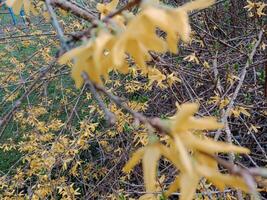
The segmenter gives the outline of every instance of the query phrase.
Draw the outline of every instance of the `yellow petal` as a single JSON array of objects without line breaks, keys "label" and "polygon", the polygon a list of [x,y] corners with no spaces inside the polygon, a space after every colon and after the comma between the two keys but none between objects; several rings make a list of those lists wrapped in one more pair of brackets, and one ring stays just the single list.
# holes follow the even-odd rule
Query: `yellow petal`
[{"label": "yellow petal", "polygon": [[168,45],[170,52],[175,54],[178,53],[178,46],[177,48],[179,39],[178,36],[174,33],[168,33],[168,35],[166,37],[166,41],[168,44]]},{"label": "yellow petal", "polygon": [[120,40],[115,43],[111,53],[112,55],[112,59],[115,66],[121,66],[123,63],[125,58],[125,54],[126,38],[125,40],[124,38]]},{"label": "yellow petal", "polygon": [[101,14],[101,19],[116,9],[117,5],[119,1],[120,0],[113,0],[109,3],[105,4],[98,3],[96,7],[97,9]]},{"label": "yellow petal", "polygon": [[113,69],[112,66],[112,60],[110,55],[106,56],[105,56],[102,61],[101,63],[100,70],[100,75],[103,76],[104,79],[108,79],[109,77],[109,72]]},{"label": "yellow petal", "polygon": [[197,112],[199,106],[198,105],[198,104],[191,103],[187,103],[182,105],[181,104],[181,108],[174,117],[173,120],[172,132],[175,133],[182,131],[187,130],[188,123],[188,119],[192,116],[193,116],[193,114]]},{"label": "yellow petal", "polygon": [[124,60],[123,65],[119,66],[120,67],[115,67],[115,69],[117,69],[120,73],[125,74],[129,73],[129,69],[130,71],[129,66],[129,65],[126,60]]},{"label": "yellow petal", "polygon": [[72,77],[75,82],[75,84],[77,88],[81,88],[82,84],[83,86],[84,81],[81,75],[82,71],[83,72],[82,68],[78,67],[80,66],[75,66],[75,65],[72,67],[71,74]]},{"label": "yellow petal", "polygon": [[234,188],[240,189],[244,191],[245,192],[249,192],[249,188],[248,187],[242,178],[233,175],[223,174],[218,171],[203,165],[197,165],[199,166],[195,169],[199,172],[198,173],[205,177],[220,190],[222,191],[228,186]]},{"label": "yellow petal", "polygon": [[163,145],[161,145],[159,146],[161,154],[171,162],[172,162],[177,169],[181,169],[183,164],[183,162],[182,164],[178,158],[177,160],[177,155],[175,151],[172,151],[174,150],[170,148]]},{"label": "yellow petal", "polygon": [[190,118],[189,123],[188,121],[190,129],[194,130],[214,130],[218,129],[223,128],[223,124],[217,122],[216,118],[212,117],[204,117],[200,118]]},{"label": "yellow petal", "polygon": [[76,59],[74,63],[74,65],[72,69],[72,77],[75,81],[76,87],[79,88],[83,85],[84,81],[82,77],[82,73],[84,72],[87,73],[87,74],[89,78],[93,83],[102,84],[102,80],[101,80],[99,72],[95,69],[94,65],[93,60],[92,58],[83,58],[79,57],[79,59]]},{"label": "yellow petal", "polygon": [[196,118],[192,115],[198,110],[198,105],[196,104],[183,104],[180,109],[177,113],[172,119],[172,123],[171,132],[172,134],[176,134],[188,131],[189,130],[213,130],[218,129],[223,127],[223,125],[222,124],[217,122],[215,118],[211,117]]},{"label": "yellow petal", "polygon": [[143,45],[137,40],[133,39],[129,39],[131,40],[128,40],[126,48],[126,52],[129,53],[134,60],[138,67],[142,68],[146,68],[146,57],[149,57],[147,49],[145,49]]},{"label": "yellow petal", "polygon": [[105,5],[100,3],[97,3],[96,8],[101,14],[103,14],[105,9]]},{"label": "yellow petal", "polygon": [[196,174],[192,174],[182,173],[180,176],[180,191],[181,193],[180,200],[192,200],[194,198],[197,187],[198,186],[199,178]]},{"label": "yellow petal", "polygon": [[178,9],[174,12],[170,12],[172,18],[177,19],[180,19],[178,20],[177,20],[176,25],[177,29],[176,30],[180,37],[184,42],[189,42],[190,38],[191,27],[190,27],[188,15],[185,11],[181,9]]},{"label": "yellow petal", "polygon": [[195,158],[200,164],[205,165],[206,165],[211,168],[216,170],[218,169],[218,165],[216,160],[211,157],[208,156],[204,154],[197,152],[193,153],[195,154]]},{"label": "yellow petal", "polygon": [[166,43],[161,39],[155,35],[151,35],[143,34],[140,38],[140,40],[145,47],[145,48],[155,52],[162,53],[166,51]]},{"label": "yellow petal", "polygon": [[176,150],[178,154],[177,157],[182,165],[182,169],[180,169],[186,172],[186,173],[191,174],[193,173],[192,163],[191,162],[191,158],[189,153],[185,147],[183,143],[178,135],[175,135],[174,138],[174,142],[175,150]]},{"label": "yellow petal", "polygon": [[171,183],[168,189],[165,193],[165,196],[168,197],[173,193],[177,191],[180,187],[180,176],[177,176],[174,181],[175,182]]},{"label": "yellow petal", "polygon": [[200,151],[211,154],[222,152],[223,153],[231,152],[238,153],[242,153],[247,154],[251,151],[250,150],[246,148],[233,145],[223,142],[214,141],[211,139],[204,139],[200,138],[189,132],[185,134],[181,134],[180,136],[183,140],[187,147],[194,150]]},{"label": "yellow petal", "polygon": [[[107,79],[108,72],[108,67],[113,64],[109,61],[112,61],[112,60],[108,58],[112,57],[110,55],[106,55],[105,56],[104,51],[107,50],[107,44],[110,43],[113,38],[109,33],[103,32],[99,34],[99,35],[95,41],[95,45],[94,43],[95,48],[93,54],[94,65],[93,67],[96,72],[100,75],[104,75]],[[111,63],[107,63],[108,61]]]},{"label": "yellow petal", "polygon": [[177,26],[176,22],[180,20],[181,19],[177,20],[177,18],[172,18],[177,16],[172,16],[166,12],[162,10],[153,8],[149,8],[144,12],[143,21],[143,22],[149,31],[155,34],[156,28],[159,28],[165,32],[166,32],[167,36],[166,35],[166,40],[171,51],[175,53],[177,52],[177,48],[178,36],[176,33],[176,30],[180,30],[181,27],[177,27]]},{"label": "yellow petal", "polygon": [[91,43],[90,44],[84,45],[73,49],[67,52],[59,58],[58,62],[60,63],[58,64],[65,64],[72,59],[78,56],[79,56],[84,59],[84,57],[88,56],[88,57],[90,56],[90,52],[89,50]]},{"label": "yellow petal", "polygon": [[188,12],[198,9],[203,9],[208,7],[212,5],[212,3],[213,5],[215,1],[213,0],[195,0],[197,1],[193,1],[185,4],[180,7],[179,8],[179,9],[183,9],[184,11]]},{"label": "yellow petal", "polygon": [[180,106],[180,109],[176,118],[177,121],[181,121],[182,122],[188,119],[188,117],[194,115],[192,114],[196,113],[199,107],[199,105],[195,103],[185,103]]},{"label": "yellow petal", "polygon": [[111,19],[114,20],[114,21],[118,27],[122,30],[125,30],[126,26],[125,25],[125,21],[124,17],[120,16],[121,15],[117,15]]},{"label": "yellow petal", "polygon": [[90,79],[93,83],[96,83],[102,85],[102,82],[101,77],[100,70],[96,68],[94,64],[93,59],[91,56],[90,58],[86,59],[84,66],[85,66],[85,73],[86,71]]},{"label": "yellow petal", "polygon": [[109,8],[107,9],[111,11],[115,10],[119,2],[119,0],[112,0],[110,3],[106,4],[106,7]]},{"label": "yellow petal", "polygon": [[157,175],[158,161],[160,158],[161,157],[160,150],[158,147],[159,146],[154,144],[152,145],[148,145],[150,146],[146,147],[143,158],[143,165],[144,181],[146,189],[146,192],[156,192],[157,190]]},{"label": "yellow petal", "polygon": [[112,36],[108,33],[107,33],[104,32],[100,33],[95,41],[95,51],[94,49],[93,57],[95,64],[96,67],[99,68],[101,62],[101,58],[104,57],[104,50],[106,50],[106,45],[112,38]]},{"label": "yellow petal", "polygon": [[137,165],[142,158],[144,154],[145,150],[145,148],[141,148],[139,149],[135,152],[133,154],[129,161],[127,162],[123,168],[123,172],[128,173]]}]

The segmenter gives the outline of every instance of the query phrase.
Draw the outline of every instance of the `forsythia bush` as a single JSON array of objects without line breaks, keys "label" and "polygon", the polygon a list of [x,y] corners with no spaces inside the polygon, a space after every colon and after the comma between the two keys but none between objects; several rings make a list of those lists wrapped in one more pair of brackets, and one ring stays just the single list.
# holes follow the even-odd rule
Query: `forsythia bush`
[{"label": "forsythia bush", "polygon": [[[154,82],[161,87],[166,87],[180,80],[172,73],[166,75],[162,73],[152,61],[157,55],[169,52],[177,55],[179,42],[189,43],[191,31],[189,20],[189,13],[196,10],[207,8],[213,4],[214,0],[198,0],[187,3],[177,8],[170,7],[155,1],[142,1],[139,10],[133,13],[125,10],[114,16],[108,17],[115,12],[118,5],[118,0],[114,0],[109,3],[96,5],[97,9],[101,14],[100,19],[90,33],[90,38],[83,38],[82,44],[64,53],[58,60],[61,65],[67,64],[71,66],[71,75],[78,89],[86,83],[83,73],[87,75],[89,80],[97,87],[102,87],[110,81],[109,76],[111,72],[125,74],[130,73],[145,76],[149,79],[148,89]],[[130,173],[141,160],[143,169],[143,177],[146,193],[139,199],[160,199],[169,197],[174,192],[180,191],[180,199],[185,200],[194,198],[199,182],[204,178],[222,191],[227,187],[239,189],[247,193],[251,191],[245,180],[239,176],[220,172],[217,161],[214,157],[219,153],[228,153],[249,154],[249,149],[222,142],[215,141],[206,136],[205,131],[220,129],[224,127],[212,117],[194,117],[199,107],[197,103],[187,103],[177,106],[177,113],[169,119],[157,119],[154,124],[147,120],[141,120],[142,125],[138,124],[146,134],[146,143],[143,138],[140,143],[147,144],[135,151],[123,168],[123,173]],[[87,174],[93,167],[88,163],[83,163],[79,153],[89,148],[87,142],[97,131],[98,123],[80,122],[80,130],[72,135],[57,133],[65,125],[61,120],[55,119],[46,124],[41,120],[41,116],[48,112],[41,107],[33,107],[28,113],[18,112],[15,116],[15,120],[21,124],[22,128],[31,127],[32,131],[24,135],[23,141],[16,145],[1,146],[2,149],[9,150],[16,147],[23,154],[22,165],[11,176],[0,176],[0,199],[81,199],[79,189],[66,174],[79,178],[81,172],[85,181],[90,178]],[[164,192],[158,185],[158,171],[159,163],[163,156],[163,161],[168,161],[177,169],[175,179]],[[17,13],[23,8],[27,14],[32,13],[36,14],[42,10],[39,6],[44,6],[43,1],[19,0],[7,0],[6,4]],[[117,122],[123,118],[131,121],[129,116],[124,114],[121,110],[111,104],[110,109],[118,117]],[[134,110],[141,111],[145,110],[146,105],[132,105],[127,105]],[[257,14],[262,15],[262,5],[257,5]],[[250,2],[247,7],[250,11],[254,5]],[[122,126],[113,132],[121,132]],[[128,90],[136,90],[131,85]],[[61,169],[60,173],[55,173],[56,169]],[[98,108],[94,108],[97,112],[102,113]]]}]

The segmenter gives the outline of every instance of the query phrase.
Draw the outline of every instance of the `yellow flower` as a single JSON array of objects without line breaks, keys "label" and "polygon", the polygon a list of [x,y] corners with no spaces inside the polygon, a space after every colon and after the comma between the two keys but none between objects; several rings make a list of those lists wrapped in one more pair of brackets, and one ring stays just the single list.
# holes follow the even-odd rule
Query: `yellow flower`
[{"label": "yellow flower", "polygon": [[91,40],[84,45],[71,50],[60,57],[59,62],[60,64],[64,64],[73,59],[74,65],[72,68],[72,76],[75,81],[77,88],[81,87],[84,81],[81,76],[82,72],[86,72],[91,80],[95,83],[102,84],[101,76],[107,77],[108,71],[112,64],[110,60],[110,56],[109,53],[105,52],[112,42],[113,38],[109,33],[103,32],[98,35],[95,41]]},{"label": "yellow flower", "polygon": [[195,103],[189,103],[181,105],[180,109],[172,119],[171,122],[172,120],[171,134],[175,134],[183,132],[190,130],[215,130],[219,128],[222,128],[222,124],[218,123],[215,118],[211,117],[209,117],[197,118],[193,116],[197,111],[199,106]]},{"label": "yellow flower", "polygon": [[144,70],[146,70],[146,61],[150,61],[151,57],[148,52],[148,50],[159,50],[163,48],[164,48],[164,42],[155,36],[151,35],[149,35],[149,33],[146,29],[146,24],[142,22],[142,17],[138,16],[128,24],[125,31],[121,34],[117,35],[117,40],[112,50],[112,55],[113,61],[116,66],[121,66],[123,63],[126,57],[126,53],[132,57],[137,65]]},{"label": "yellow flower", "polygon": [[[180,188],[181,192],[181,199],[192,199],[193,197],[199,181],[201,177],[205,177],[211,181],[216,186],[220,189],[224,189],[226,186],[237,187],[246,192],[249,190],[241,178],[233,176],[221,174],[218,170],[216,161],[211,158],[216,153],[225,153],[229,152],[242,153],[249,153],[248,149],[229,144],[222,142],[217,142],[203,137],[197,136],[189,131],[200,130],[214,130],[222,127],[222,124],[218,123],[215,118],[207,117],[197,118],[193,116],[198,111],[198,105],[190,103],[179,106],[179,110],[175,116],[170,121],[170,133],[172,137],[172,146],[173,152],[176,152],[177,158],[182,168],[180,167],[181,173],[170,186],[166,194],[168,196],[173,192]],[[195,157],[194,162],[192,162],[193,157]],[[210,157],[204,154],[212,155]]]},{"label": "yellow flower", "polygon": [[171,74],[167,76],[167,83],[170,85],[168,86],[172,86],[175,82],[181,82],[181,80],[177,77],[173,74],[175,73],[171,73]]},{"label": "yellow flower", "polygon": [[96,7],[97,9],[101,14],[101,19],[108,15],[109,14],[116,9],[117,6],[119,2],[119,0],[113,0],[109,3],[105,4],[98,3]]},{"label": "yellow flower", "polygon": [[153,84],[153,82],[157,81],[155,82],[157,82],[157,86],[164,87],[165,87],[162,82],[163,81],[166,79],[166,76],[159,71],[158,69],[154,68],[149,68],[148,71],[149,86]]},{"label": "yellow flower", "polygon": [[192,62],[198,64],[199,64],[199,59],[197,58],[195,53],[193,53],[189,55],[184,58],[183,60],[190,62]]},{"label": "yellow flower", "polygon": [[217,142],[210,139],[205,138],[201,138],[195,135],[189,131],[200,130],[215,130],[223,127],[223,125],[217,122],[215,118],[211,117],[207,117],[197,118],[192,115],[198,111],[198,105],[194,103],[190,103],[181,105],[180,109],[177,113],[171,120],[171,131],[170,129],[171,134],[174,138],[174,140],[177,144],[177,141],[181,140],[187,149],[203,152],[211,154],[222,152],[249,153],[249,150],[245,148],[236,146],[222,142]]},{"label": "yellow flower", "polygon": [[171,194],[179,189],[181,194],[179,199],[184,200],[189,200],[194,199],[195,193],[199,182],[201,178],[201,177],[205,177],[219,189],[222,191],[227,187],[231,187],[240,189],[245,192],[249,192],[249,188],[241,177],[234,176],[220,173],[217,169],[214,169],[205,165],[196,164],[194,168],[194,173],[192,174],[185,173],[181,172],[175,179],[174,181],[169,187],[165,194],[168,198]]},{"label": "yellow flower", "polygon": [[175,181],[171,184],[165,194],[167,197],[171,195],[172,193],[176,191],[180,188],[180,200],[189,200],[194,199],[195,192],[198,185],[198,183],[200,179],[199,175],[195,173],[191,174],[185,173],[181,173],[180,175],[176,177]]},{"label": "yellow flower", "polygon": [[[102,19],[106,17],[109,14],[115,11],[117,6],[119,2],[119,0],[113,0],[109,3],[105,4],[98,3],[96,7],[98,11],[99,11],[101,15],[100,14],[100,19]],[[117,27],[118,27],[122,29],[126,28],[125,27],[125,20],[123,16],[121,15],[117,15],[110,19],[109,20],[109,24],[115,25],[115,29]],[[115,24],[114,23],[115,21]]]},{"label": "yellow flower", "polygon": [[75,81],[76,87],[80,88],[83,85],[84,81],[82,77],[82,72],[87,72],[87,73],[90,78],[95,78],[91,80],[93,80],[99,82],[99,76],[96,75],[98,75],[93,67],[93,61],[92,56],[93,46],[91,41],[90,40],[87,44],[76,48],[66,53],[61,57],[60,56],[59,62],[60,64],[64,64],[68,62],[69,60],[73,59],[74,65],[71,72],[72,77]]},{"label": "yellow flower", "polygon": [[[129,70],[128,61],[126,58],[127,55],[131,57],[137,66],[142,72],[144,74],[148,73],[148,69],[146,63],[151,60],[151,57],[149,51],[153,51],[159,53],[164,53],[169,49],[170,51],[175,53],[177,50],[177,43],[180,37],[183,41],[188,42],[190,34],[190,27],[187,13],[194,9],[200,9],[209,5],[214,1],[210,0],[206,1],[202,0],[197,0],[199,1],[192,2],[176,9],[163,9],[150,6],[145,7],[142,11],[127,24],[126,28],[122,30],[114,36],[107,32],[100,32],[94,40],[92,39],[85,45],[76,48],[63,55],[59,60],[62,65],[73,58],[74,64],[72,68],[72,76],[74,79],[77,87],[81,87],[83,80],[80,75],[84,71],[88,73],[89,78],[95,83],[102,83],[101,77],[108,78],[109,71],[114,69],[127,74]],[[98,4],[98,10],[105,16],[116,8],[119,0],[115,0],[107,4]],[[157,73],[157,76],[151,76],[152,82],[156,78],[159,86],[164,87],[162,81],[166,79],[165,75]],[[158,28],[166,32],[166,39],[160,38],[156,32]],[[124,22],[120,21],[118,25]]]},{"label": "yellow flower", "polygon": [[129,173],[132,168],[142,159],[144,175],[144,180],[147,193],[148,192],[154,192],[156,191],[157,177],[156,179],[157,173],[157,169],[158,165],[157,163],[160,158],[161,154],[160,153],[160,149],[158,148],[160,144],[153,144],[151,145],[146,146],[148,147],[142,148],[140,149],[135,152],[129,161],[128,161],[123,169],[124,172]]},{"label": "yellow flower", "polygon": [[159,193],[157,186],[157,174],[158,162],[161,156],[165,157],[179,170],[179,174],[169,188],[165,193],[165,196],[169,196],[174,192],[179,189],[181,194],[180,197],[181,200],[190,200],[194,198],[196,189],[201,178],[204,177],[212,183],[219,189],[222,190],[229,186],[230,187],[239,188],[245,192],[249,191],[248,187],[245,182],[241,177],[220,173],[217,165],[217,161],[212,156],[217,153],[226,153],[230,152],[241,153],[249,153],[248,149],[221,142],[217,142],[203,137],[197,136],[189,131],[200,130],[213,130],[223,127],[220,123],[216,122],[215,118],[207,117],[197,118],[193,116],[198,111],[198,105],[190,103],[179,106],[179,110],[175,116],[168,121],[163,121],[162,125],[169,126],[165,128],[170,132],[170,146],[168,147],[157,142],[151,143],[145,147],[137,150],[122,170],[127,173],[142,160],[145,186],[147,194],[142,196],[140,199],[156,199],[155,193]]},{"label": "yellow flower", "polygon": [[263,11],[264,9],[267,5],[267,4],[266,4],[262,2],[261,2],[256,11],[258,16],[261,17],[262,16],[266,16],[266,15]]},{"label": "yellow flower", "polygon": [[251,11],[256,5],[256,4],[248,0],[247,0],[247,4],[244,8],[248,9],[248,11]]},{"label": "yellow flower", "polygon": [[146,192],[150,193],[157,192],[157,174],[158,162],[161,156],[162,155],[168,159],[173,162],[174,165],[178,168],[182,167],[181,166],[174,158],[176,157],[175,156],[169,148],[157,142],[156,143],[150,144],[145,147],[139,149],[134,153],[130,159],[126,164],[123,169],[124,173],[129,173],[135,165],[137,165],[142,158],[142,163],[144,176],[144,180],[146,191]]},{"label": "yellow flower", "polygon": [[204,177],[205,177],[216,186],[219,190],[223,191],[226,187],[231,187],[240,189],[244,191],[245,192],[249,192],[249,189],[244,180],[240,177],[232,175],[224,174],[220,173],[217,169],[213,169],[205,165],[199,165],[195,168],[197,172],[197,173]]},{"label": "yellow flower", "polygon": [[[145,62],[150,60],[151,58],[147,51],[155,51],[153,52],[161,53],[165,52],[168,48],[171,52],[176,53],[177,51],[177,45],[179,37],[185,42],[189,42],[190,33],[191,29],[190,28],[187,12],[191,11],[192,9],[203,8],[203,6],[198,6],[198,2],[202,2],[202,0],[194,3],[185,4],[186,6],[175,9],[163,9],[152,7],[147,7],[128,24],[125,31],[122,34],[118,35],[118,42],[114,45],[113,54],[113,60],[116,65],[120,65],[125,58],[125,53],[128,53],[134,60],[138,66],[145,70],[146,63]],[[158,28],[166,32],[166,40],[161,39],[156,33],[156,31]],[[209,1],[208,5],[209,4],[214,1]]]}]

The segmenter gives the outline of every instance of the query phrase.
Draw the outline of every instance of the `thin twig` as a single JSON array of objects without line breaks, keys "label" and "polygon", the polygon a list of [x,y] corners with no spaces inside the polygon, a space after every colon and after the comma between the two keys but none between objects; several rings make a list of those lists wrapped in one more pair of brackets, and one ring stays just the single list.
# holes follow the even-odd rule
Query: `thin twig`
[{"label": "thin twig", "polygon": [[115,116],[112,112],[111,113],[108,109],[105,104],[96,90],[95,86],[93,84],[89,78],[87,74],[87,73],[84,72],[81,74],[83,79],[84,79],[86,85],[88,85],[91,92],[98,104],[100,108],[104,111],[105,117],[105,118],[108,122],[111,125],[115,124],[116,120]]},{"label": "thin twig", "polygon": [[103,86],[97,85],[95,85],[95,88],[103,93],[112,101],[118,106],[122,108],[133,116],[137,123],[141,122],[141,123],[150,125],[151,126],[160,133],[166,133],[166,129],[162,126],[160,119],[156,117],[149,118],[144,115],[141,113],[135,111],[128,107],[126,103],[122,101],[120,97],[114,95],[106,90]]},{"label": "thin twig", "polygon": [[[263,31],[261,30],[258,36],[258,39],[253,48],[243,69],[240,76],[239,77],[239,82],[232,96],[225,112],[222,117],[222,123],[225,124],[227,123],[227,119],[230,115],[232,108],[233,110],[234,103],[236,99],[244,81],[247,71],[247,70],[250,66],[253,61],[254,56],[256,52],[257,48],[260,44],[262,39],[263,33]],[[213,138],[217,141],[220,136],[222,132],[222,129],[217,131],[215,137]]]},{"label": "thin twig", "polygon": [[[221,79],[220,81],[219,75],[217,61],[218,52],[216,52],[215,58],[213,60],[213,66],[214,74],[216,82],[216,88],[218,91],[221,96],[223,93],[223,88],[221,84]],[[232,135],[229,125],[227,118],[224,124],[225,125],[226,137],[226,141],[231,144],[232,144]],[[229,158],[230,162],[234,162],[235,158],[235,157],[234,153],[230,152],[229,154]],[[222,113],[224,114],[225,113],[225,109],[222,109]]]},{"label": "thin twig", "polygon": [[90,21],[92,21],[97,17],[90,13],[84,9],[76,5],[71,2],[63,0],[50,0],[51,4],[60,8],[64,10],[69,11],[73,14],[84,19]]},{"label": "thin twig", "polygon": [[51,0],[45,0],[48,11],[52,20],[52,23],[57,32],[57,34],[61,43],[61,47],[62,47],[64,51],[68,51],[69,49],[69,48],[66,41],[64,34],[60,25],[57,19],[56,13],[54,11],[53,7],[51,5]]},{"label": "thin twig", "polygon": [[[116,11],[112,12],[102,19],[102,22],[107,23],[109,22],[109,20],[117,15],[121,14],[124,10],[128,10],[133,7],[139,5],[141,2],[141,0],[133,0],[121,8]],[[79,40],[85,36],[88,36],[91,32],[92,29],[97,27],[98,25],[99,20],[94,19],[96,20],[91,21],[92,25],[91,27],[82,31],[71,34],[72,38],[71,40]]]}]

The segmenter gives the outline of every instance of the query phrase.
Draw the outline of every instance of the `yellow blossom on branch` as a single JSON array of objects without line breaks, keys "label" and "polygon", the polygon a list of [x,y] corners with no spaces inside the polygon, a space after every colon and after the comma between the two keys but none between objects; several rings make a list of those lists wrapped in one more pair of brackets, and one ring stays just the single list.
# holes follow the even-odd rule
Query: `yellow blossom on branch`
[{"label": "yellow blossom on branch", "polygon": [[[143,6],[143,10],[130,20],[124,29],[118,30],[114,34],[108,31],[97,33],[95,39],[91,39],[85,44],[70,51],[63,55],[59,60],[62,65],[73,59],[74,65],[72,69],[72,77],[74,78],[77,87],[81,87],[83,81],[80,74],[84,71],[84,72],[88,73],[89,78],[95,83],[101,83],[101,77],[108,79],[108,72],[112,70],[117,70],[123,73],[128,73],[129,69],[128,62],[130,57],[136,65],[144,74],[148,74],[147,62],[151,60],[150,50],[157,53],[163,53],[169,51],[177,54],[177,44],[180,39],[187,43],[190,38],[190,31],[191,31],[188,18],[188,12],[197,9],[201,9],[213,4],[212,0],[207,1],[201,0],[193,1],[175,9],[160,7],[159,5]],[[117,6],[117,2],[115,0],[106,5],[100,4],[98,6],[98,10],[105,15],[111,12]],[[166,33],[166,39],[162,38],[155,32],[158,28]]]},{"label": "yellow blossom on branch", "polygon": [[[156,185],[158,162],[161,156],[161,155],[167,158],[180,172],[173,183],[169,187],[169,188],[164,195],[169,196],[179,188],[181,193],[180,199],[185,200],[189,200],[193,198],[200,179],[204,177],[221,190],[228,186],[238,188],[248,193],[248,187],[245,182],[241,177],[226,174],[222,174],[217,167],[217,161],[213,159],[214,154],[219,153],[227,153],[231,152],[238,153],[249,153],[248,149],[223,142],[219,142],[194,134],[194,131],[213,130],[222,128],[222,124],[217,122],[215,118],[211,117],[204,117],[198,118],[194,116],[198,109],[198,105],[193,103],[180,105],[178,111],[175,116],[170,119],[161,121],[161,125],[166,132],[170,135],[170,146],[166,146],[158,142],[151,143],[135,152],[123,169],[127,173],[142,160],[145,186],[148,194],[154,194],[158,193]],[[156,199],[156,195],[150,195],[148,196],[143,196],[142,198],[148,197],[152,199]]]}]

